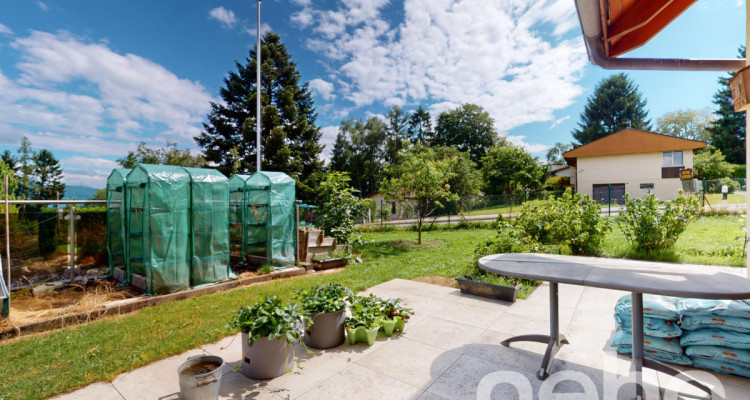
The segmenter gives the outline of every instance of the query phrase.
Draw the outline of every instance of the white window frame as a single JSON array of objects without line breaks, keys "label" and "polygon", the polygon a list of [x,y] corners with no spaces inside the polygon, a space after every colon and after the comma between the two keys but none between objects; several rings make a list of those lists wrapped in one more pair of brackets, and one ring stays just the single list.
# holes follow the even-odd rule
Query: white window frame
[{"label": "white window frame", "polygon": [[[667,151],[662,153],[663,167],[684,167],[684,151]],[[677,153],[681,154],[681,158],[682,160],[679,164],[675,164],[673,155]]]}]

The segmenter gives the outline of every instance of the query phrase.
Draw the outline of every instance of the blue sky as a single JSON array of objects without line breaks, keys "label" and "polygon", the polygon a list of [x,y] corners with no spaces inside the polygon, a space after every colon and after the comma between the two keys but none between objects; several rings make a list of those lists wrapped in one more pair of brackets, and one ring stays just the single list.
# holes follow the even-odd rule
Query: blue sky
[{"label": "blue sky", "polygon": [[[569,142],[587,98],[598,81],[612,73],[591,65],[587,60],[572,0],[328,0],[267,0],[262,3],[262,29],[280,33],[304,80],[310,82],[328,154],[341,119],[381,116],[394,104],[410,110],[422,105],[435,116],[468,101],[482,106],[494,117],[498,131],[539,156],[554,142]],[[256,39],[256,2],[249,0],[96,1],[92,0],[22,0],[0,2],[0,150],[15,150],[25,135],[36,149],[49,148],[61,161],[67,183],[101,187],[116,160],[141,141],[161,146],[168,140],[200,152],[194,141],[227,72],[234,68],[234,60],[243,62]],[[745,0],[700,0],[648,45],[625,55],[635,57],[735,58],[738,46],[744,42]],[[709,108],[721,73],[642,71],[629,73],[647,100],[652,121],[669,111]]]}]

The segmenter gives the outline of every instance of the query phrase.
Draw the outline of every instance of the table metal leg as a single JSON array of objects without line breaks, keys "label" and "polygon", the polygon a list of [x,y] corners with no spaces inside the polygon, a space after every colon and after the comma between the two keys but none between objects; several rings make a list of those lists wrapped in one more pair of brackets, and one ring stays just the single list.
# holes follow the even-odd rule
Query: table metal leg
[{"label": "table metal leg", "polygon": [[559,308],[558,283],[554,282],[550,282],[550,335],[523,335],[512,337],[501,342],[502,345],[509,346],[511,342],[522,341],[528,341],[544,343],[548,344],[545,352],[540,370],[537,372],[537,376],[540,380],[544,380],[549,376],[549,372],[555,355],[563,344],[569,343],[563,334],[559,334]]},{"label": "table metal leg", "polygon": [[642,373],[643,361],[644,354],[643,353],[644,340],[643,335],[643,293],[631,292],[631,301],[632,307],[631,311],[632,323],[632,368],[635,372],[636,384],[636,400],[643,400],[644,396]]},{"label": "table metal leg", "polygon": [[632,315],[632,367],[636,375],[636,400],[640,400],[644,399],[644,391],[642,375],[642,369],[644,367],[680,378],[689,384],[703,391],[708,394],[708,399],[711,399],[711,390],[707,387],[690,377],[682,373],[678,370],[656,360],[644,359],[643,314],[643,297],[642,293],[632,292],[631,296],[632,306],[631,317]]}]

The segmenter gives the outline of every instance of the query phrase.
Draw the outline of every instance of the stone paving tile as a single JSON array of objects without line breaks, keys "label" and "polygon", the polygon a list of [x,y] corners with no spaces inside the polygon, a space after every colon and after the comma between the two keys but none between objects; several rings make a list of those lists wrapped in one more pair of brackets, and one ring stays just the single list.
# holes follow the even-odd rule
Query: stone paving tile
[{"label": "stone paving tile", "polygon": [[442,349],[463,352],[463,347],[473,342],[485,329],[429,316],[428,320],[404,332],[404,337],[426,344],[438,347]]},{"label": "stone paving tile", "polygon": [[219,395],[219,400],[279,400],[283,398],[272,393],[263,387],[266,384],[262,381],[256,381],[248,378],[239,372],[232,372],[222,377]]},{"label": "stone paving tile", "polygon": [[488,330],[481,334],[472,344],[465,347],[464,354],[465,354],[491,362],[510,370],[532,374],[539,369],[546,345],[539,344],[528,342],[516,342],[507,347],[500,344],[503,340],[508,339],[510,335],[498,332]]},{"label": "stone paving tile", "polygon": [[416,400],[449,400],[441,396],[429,392],[425,392]]},{"label": "stone paving tile", "polygon": [[[540,316],[531,317],[511,312],[512,306],[496,320],[488,329],[499,332],[505,333],[513,336],[529,334],[549,334],[550,329],[549,320],[546,316],[538,317]],[[567,327],[567,322],[561,319],[560,324],[560,332],[565,332]]]},{"label": "stone paving tile", "polygon": [[357,363],[366,367],[407,383],[418,388],[425,389],[459,358],[460,354],[456,352],[448,351],[412,340],[406,339],[388,343],[361,359]]},{"label": "stone paving tile", "polygon": [[322,383],[337,373],[353,365],[344,359],[332,354],[318,353],[299,355],[299,352],[294,366],[292,371],[274,379],[261,383],[262,387],[277,396],[283,398],[297,398],[305,392]]},{"label": "stone paving tile", "polygon": [[[584,287],[575,285],[558,284],[558,298],[560,306],[575,308],[579,303]],[[545,305],[549,305],[550,292],[549,291],[549,284],[546,283],[534,289],[536,290],[528,297],[524,300],[534,303],[540,303]]]},{"label": "stone paving tile", "polygon": [[182,354],[164,359],[127,373],[122,374],[115,378],[112,384],[123,397],[128,400],[141,400],[161,398],[168,399],[176,398],[179,391],[179,385],[177,369],[189,357],[204,354],[203,350],[197,349],[192,349]]},{"label": "stone paving tile", "polygon": [[422,390],[396,379],[387,376],[357,364],[351,364],[350,366],[303,394],[297,399],[306,400],[322,400],[345,399],[370,400],[408,400],[417,399],[423,392]]},{"label": "stone paving tile", "polygon": [[435,314],[436,317],[447,320],[484,328],[491,326],[497,319],[501,317],[508,307],[499,305],[491,308],[479,307],[471,305],[459,303],[454,303],[448,305]]},{"label": "stone paving tile", "polygon": [[[535,398],[541,384],[533,375],[508,369],[502,365],[464,354],[433,384],[426,391],[448,399],[470,399],[489,398],[494,399]],[[516,397],[519,386],[530,391],[533,397]],[[489,391],[490,397],[478,396],[478,391],[480,384]],[[514,386],[511,382],[518,386]]]},{"label": "stone paving tile", "polygon": [[237,334],[235,335],[229,336],[215,343],[205,345],[200,348],[205,354],[213,355],[221,357],[225,363],[223,370],[225,375],[237,369],[241,363],[242,355],[242,343],[241,334]]},{"label": "stone paving tile", "polygon": [[73,392],[56,397],[52,400],[124,400],[124,399],[111,383],[95,383]]},{"label": "stone paving tile", "polygon": [[460,291],[458,289],[436,285],[401,279],[395,279],[376,286],[376,287],[389,289],[408,293],[415,295],[443,300],[451,293]]},{"label": "stone paving tile", "polygon": [[459,291],[454,291],[445,296],[445,300],[450,303],[459,303],[487,309],[493,309],[497,307],[506,308],[511,306],[515,303],[511,302],[505,301],[478,296],[462,293]]}]

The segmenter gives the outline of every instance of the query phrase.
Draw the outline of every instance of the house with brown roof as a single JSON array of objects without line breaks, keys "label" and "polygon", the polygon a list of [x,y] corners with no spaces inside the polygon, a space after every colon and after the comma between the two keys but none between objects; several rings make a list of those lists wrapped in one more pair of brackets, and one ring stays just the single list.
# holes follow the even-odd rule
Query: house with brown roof
[{"label": "house with brown roof", "polygon": [[621,202],[626,192],[632,197],[640,197],[648,193],[653,193],[661,200],[673,200],[682,186],[679,173],[683,169],[692,169],[694,151],[706,147],[705,142],[680,138],[629,128],[612,134],[564,153],[563,157],[571,167],[571,183],[578,193],[585,194],[602,203],[607,203],[610,195],[613,202]]}]

